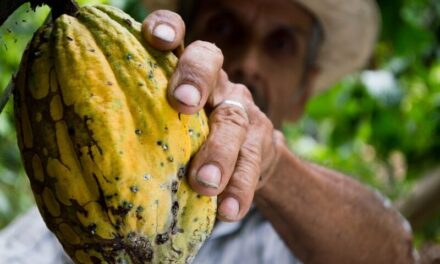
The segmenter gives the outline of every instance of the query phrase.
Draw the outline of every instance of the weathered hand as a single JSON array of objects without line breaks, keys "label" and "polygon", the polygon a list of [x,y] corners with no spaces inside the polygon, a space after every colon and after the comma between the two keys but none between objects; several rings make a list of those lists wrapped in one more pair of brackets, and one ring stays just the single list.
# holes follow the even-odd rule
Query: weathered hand
[{"label": "weathered hand", "polygon": [[[192,43],[181,52],[177,68],[170,81],[168,95],[170,104],[178,111],[185,114],[194,114],[204,107],[209,114],[210,136],[193,159],[189,171],[189,181],[192,188],[199,193],[205,195],[219,195],[218,219],[225,221],[238,221],[247,213],[251,205],[255,191],[269,178],[278,158],[277,145],[283,141],[282,134],[274,129],[272,123],[260,109],[256,106],[248,89],[243,85],[230,82],[226,73],[222,70],[223,60],[222,52],[213,44],[201,41],[197,41]],[[174,50],[182,45],[185,32],[185,25],[179,15],[169,11],[160,10],[150,14],[143,22],[143,33],[146,40],[154,47],[161,50]]]}]

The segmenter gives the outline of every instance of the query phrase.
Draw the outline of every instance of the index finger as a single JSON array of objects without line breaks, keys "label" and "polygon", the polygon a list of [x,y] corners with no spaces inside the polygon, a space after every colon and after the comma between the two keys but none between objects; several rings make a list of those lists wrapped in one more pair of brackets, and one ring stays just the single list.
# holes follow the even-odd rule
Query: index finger
[{"label": "index finger", "polygon": [[173,50],[177,48],[182,44],[184,40],[185,30],[185,26],[184,22],[180,16],[176,13],[166,10],[157,10],[148,15],[142,24],[142,32],[144,37],[151,46],[155,48],[160,50],[169,51]]},{"label": "index finger", "polygon": [[217,84],[217,82],[221,76],[221,71],[223,63],[223,55],[220,49],[211,43],[203,41],[195,41],[185,48],[180,58],[175,71],[170,80],[168,90],[168,100],[172,107],[179,112],[186,114],[194,114],[204,107],[207,101],[212,97],[212,93]]}]

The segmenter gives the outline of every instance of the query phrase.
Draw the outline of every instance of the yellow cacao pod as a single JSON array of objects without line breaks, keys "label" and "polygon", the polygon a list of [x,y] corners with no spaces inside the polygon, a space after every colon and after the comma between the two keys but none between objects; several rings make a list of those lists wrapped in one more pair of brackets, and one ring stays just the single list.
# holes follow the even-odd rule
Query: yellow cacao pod
[{"label": "yellow cacao pod", "polygon": [[27,174],[30,180],[37,205],[47,225],[63,245],[64,249],[76,263],[189,263],[211,231],[215,220],[216,199],[199,195],[190,189],[185,178],[185,169],[191,157],[207,137],[208,129],[207,119],[203,111],[191,116],[181,114],[172,109],[165,98],[168,81],[177,63],[177,58],[171,53],[157,51],[148,46],[142,38],[140,24],[118,9],[107,6],[83,7],[73,16],[64,14],[42,26],[35,35],[25,55],[17,78],[14,98],[18,141]]}]

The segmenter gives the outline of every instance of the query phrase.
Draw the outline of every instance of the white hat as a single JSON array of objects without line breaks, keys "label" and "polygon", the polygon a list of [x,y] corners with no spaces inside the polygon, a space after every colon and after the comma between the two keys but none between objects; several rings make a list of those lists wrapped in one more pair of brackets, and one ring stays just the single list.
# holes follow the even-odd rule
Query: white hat
[{"label": "white hat", "polygon": [[[315,93],[324,90],[346,75],[355,71],[365,65],[371,54],[378,34],[379,24],[380,19],[377,5],[374,0],[291,0],[300,4],[316,17],[322,27],[324,35],[324,39],[320,50],[316,59],[316,63],[320,71],[313,89]],[[151,10],[162,9],[177,10],[177,0],[144,0],[145,5]]]}]

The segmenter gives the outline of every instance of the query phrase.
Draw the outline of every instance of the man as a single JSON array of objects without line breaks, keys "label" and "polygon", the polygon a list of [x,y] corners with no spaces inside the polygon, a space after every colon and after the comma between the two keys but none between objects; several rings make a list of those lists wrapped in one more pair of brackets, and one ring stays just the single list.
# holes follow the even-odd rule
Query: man
[{"label": "man", "polygon": [[[289,150],[277,130],[285,120],[294,121],[300,116],[309,97],[364,63],[371,51],[377,32],[377,10],[372,0],[217,0],[185,1],[178,4],[171,2],[146,3],[151,9],[159,4],[168,9],[180,11],[187,23],[189,45],[184,49],[180,48],[185,36],[185,23],[176,13],[163,10],[154,12],[145,19],[143,26],[144,38],[157,49],[176,50],[181,59],[169,85],[169,102],[179,112],[192,114],[204,107],[210,112],[210,135],[204,146],[194,158],[188,173],[189,181],[193,189],[203,195],[219,195],[218,222],[211,238],[206,242],[194,263],[294,263],[299,260],[305,263],[411,263],[415,261],[409,226],[397,212],[390,208],[390,203],[348,177],[302,160]],[[33,248],[15,236],[30,221],[21,220],[3,234],[2,240],[12,236],[35,257],[32,262],[44,253],[35,254],[35,247],[46,250],[45,263],[61,263],[62,254],[54,239],[45,230],[36,235]],[[25,230],[42,230],[43,225],[41,221],[33,227]],[[8,264],[20,258],[16,254],[8,259]],[[35,210],[27,215],[27,219],[38,215]]]}]

